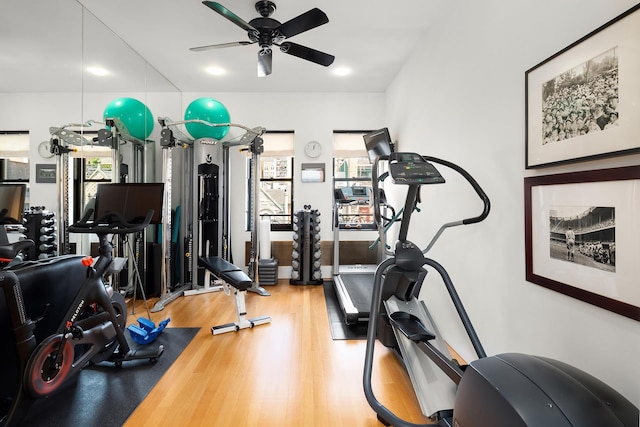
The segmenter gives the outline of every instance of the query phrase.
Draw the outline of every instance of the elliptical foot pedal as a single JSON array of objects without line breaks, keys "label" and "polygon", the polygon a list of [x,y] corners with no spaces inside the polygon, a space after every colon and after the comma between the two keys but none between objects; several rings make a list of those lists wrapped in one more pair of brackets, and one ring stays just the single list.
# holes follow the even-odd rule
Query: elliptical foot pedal
[{"label": "elliptical foot pedal", "polygon": [[431,331],[427,330],[422,321],[415,315],[401,311],[398,311],[391,314],[389,317],[393,325],[397,328],[409,339],[415,342],[419,341],[426,342],[430,340],[435,339],[435,335]]}]

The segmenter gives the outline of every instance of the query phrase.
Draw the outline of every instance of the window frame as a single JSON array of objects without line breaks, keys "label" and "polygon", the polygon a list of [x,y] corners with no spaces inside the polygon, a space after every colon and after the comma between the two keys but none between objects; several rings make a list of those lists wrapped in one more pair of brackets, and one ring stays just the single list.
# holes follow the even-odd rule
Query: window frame
[{"label": "window frame", "polygon": [[30,152],[30,132],[25,130],[20,130],[18,131],[0,131],[0,135],[4,135],[8,136],[13,135],[22,136],[26,137],[26,146],[23,150],[15,151],[16,154],[24,151],[23,155],[11,155],[11,151],[7,152],[6,157],[3,152],[0,159],[5,161],[5,168],[12,159],[19,160],[26,159],[26,172],[27,170],[26,178],[19,178],[11,177],[5,178],[0,175],[0,183],[25,183],[29,184],[30,180],[31,157]]},{"label": "window frame", "polygon": [[[260,164],[256,165],[258,176],[258,186],[261,187],[263,183],[275,183],[280,182],[289,183],[290,192],[288,198],[291,208],[289,214],[262,214],[258,213],[259,220],[274,217],[282,218],[288,216],[288,223],[278,223],[270,222],[270,231],[293,231],[293,219],[295,210],[294,207],[295,200],[294,196],[295,184],[295,159],[293,153],[289,156],[281,156],[260,154]],[[274,177],[264,178],[262,165],[265,159],[274,158],[284,158],[288,158],[290,166],[290,177]],[[273,134],[290,134],[293,140],[295,134],[293,130],[277,130],[273,131],[266,131],[264,135]],[[248,190],[248,206],[251,206],[252,198],[253,195]],[[291,148],[292,152],[295,148],[293,143]]]},{"label": "window frame", "polygon": [[[74,169],[79,172],[74,174],[73,185],[73,221],[79,221],[84,211],[86,204],[90,201],[84,196],[87,196],[87,186],[93,184],[110,183],[114,182],[113,175],[109,178],[98,179],[94,178],[87,178],[88,163],[93,159],[100,158],[107,158],[113,161],[112,149],[108,149],[108,155],[101,156],[97,155],[93,156],[80,155],[71,157]],[[97,131],[86,131],[82,134],[90,138],[97,137]]]},{"label": "window frame", "polygon": [[[371,169],[369,169],[369,177],[351,177],[340,178],[336,177],[337,159],[366,159],[368,165],[370,164],[363,140],[362,151],[361,155],[341,156],[343,155],[337,156],[335,153],[341,151],[335,147],[335,140],[334,142],[334,154],[332,158],[333,189],[341,188],[344,186],[338,187],[337,183],[347,183],[346,186],[349,186],[348,183],[367,183],[364,187],[372,188],[371,175]],[[360,136],[361,139],[364,134],[371,132],[371,130],[334,130],[332,134],[354,134]],[[362,227],[357,229],[361,230],[374,230],[377,228],[375,223],[372,219],[371,223],[360,223]],[[340,229],[354,229],[345,223],[339,223]],[[373,213],[367,213],[363,214],[356,214],[356,216],[371,216],[373,219]],[[331,225],[335,227],[335,223]]]}]

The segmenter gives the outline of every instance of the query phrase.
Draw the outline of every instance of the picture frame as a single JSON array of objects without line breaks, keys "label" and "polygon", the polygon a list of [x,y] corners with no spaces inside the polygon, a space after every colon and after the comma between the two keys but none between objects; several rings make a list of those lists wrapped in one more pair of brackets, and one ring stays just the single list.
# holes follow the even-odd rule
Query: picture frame
[{"label": "picture frame", "polygon": [[640,60],[637,53],[640,49],[640,3],[623,13],[525,72],[525,169],[531,169],[629,154],[640,152],[640,94]]},{"label": "picture frame", "polygon": [[539,176],[524,178],[525,214],[525,250],[526,280],[530,282],[633,319],[640,322],[640,287],[636,285],[640,272],[640,211],[640,166],[625,167]]},{"label": "picture frame", "polygon": [[36,183],[57,183],[57,164],[36,164]]},{"label": "picture frame", "polygon": [[325,182],[325,163],[301,163],[301,183],[310,183]]}]

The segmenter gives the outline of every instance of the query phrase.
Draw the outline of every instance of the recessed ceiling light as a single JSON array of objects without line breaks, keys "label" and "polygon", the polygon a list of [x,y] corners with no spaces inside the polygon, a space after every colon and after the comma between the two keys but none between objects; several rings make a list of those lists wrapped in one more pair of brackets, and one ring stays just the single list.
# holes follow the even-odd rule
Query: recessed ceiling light
[{"label": "recessed ceiling light", "polygon": [[344,67],[337,67],[333,69],[332,72],[334,75],[342,77],[351,74],[352,70],[350,68]]},{"label": "recessed ceiling light", "polygon": [[223,68],[216,66],[210,66],[205,69],[207,73],[208,73],[215,76],[220,76],[226,74],[226,70],[223,69]]},{"label": "recessed ceiling light", "polygon": [[93,66],[89,66],[91,67],[87,67],[87,71],[92,74],[98,76],[106,76],[110,74],[111,73],[107,70],[101,67]]}]

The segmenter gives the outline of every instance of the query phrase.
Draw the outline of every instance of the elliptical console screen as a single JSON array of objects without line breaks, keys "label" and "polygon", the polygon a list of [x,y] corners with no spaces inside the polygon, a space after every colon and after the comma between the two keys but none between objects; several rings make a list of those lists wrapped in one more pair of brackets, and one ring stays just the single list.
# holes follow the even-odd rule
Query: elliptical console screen
[{"label": "elliptical console screen", "polygon": [[394,184],[416,185],[444,183],[446,181],[437,170],[434,165],[426,161],[423,157],[415,153],[398,152],[389,154],[389,171]]},{"label": "elliptical console screen", "polygon": [[363,135],[363,137],[370,162],[373,164],[378,156],[388,156],[392,152],[391,139],[388,128],[383,128]]}]

